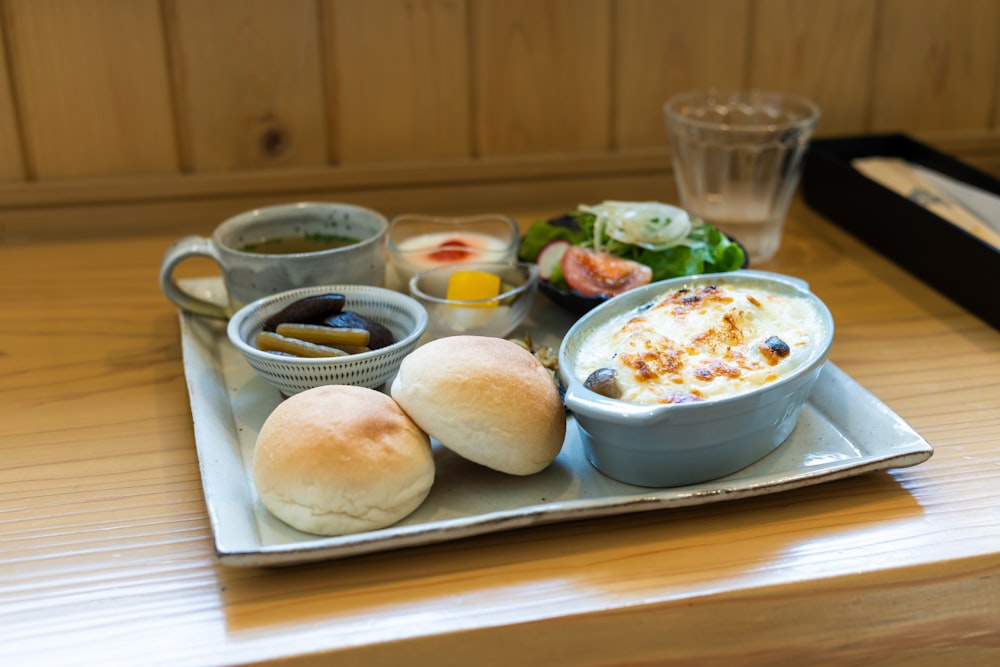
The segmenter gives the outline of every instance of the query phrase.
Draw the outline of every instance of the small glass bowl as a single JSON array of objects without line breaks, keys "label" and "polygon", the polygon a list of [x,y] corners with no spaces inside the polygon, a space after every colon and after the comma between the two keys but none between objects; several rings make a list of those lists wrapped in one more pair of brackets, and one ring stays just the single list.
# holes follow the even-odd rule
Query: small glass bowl
[{"label": "small glass bowl", "polygon": [[399,287],[405,288],[413,276],[422,271],[447,264],[477,262],[512,263],[516,261],[520,236],[516,222],[509,217],[497,213],[465,217],[445,217],[409,214],[403,214],[392,219],[387,236],[388,257]]},{"label": "small glass bowl", "polygon": [[[518,327],[531,308],[538,286],[538,269],[534,263],[473,263],[451,264],[426,270],[413,276],[408,284],[411,296],[426,309],[428,314],[427,334],[433,339],[454,335],[475,335],[499,337],[506,337]],[[462,271],[478,271],[491,273],[500,277],[502,285],[502,293],[495,297],[481,300],[450,300],[446,297],[450,275]]]}]

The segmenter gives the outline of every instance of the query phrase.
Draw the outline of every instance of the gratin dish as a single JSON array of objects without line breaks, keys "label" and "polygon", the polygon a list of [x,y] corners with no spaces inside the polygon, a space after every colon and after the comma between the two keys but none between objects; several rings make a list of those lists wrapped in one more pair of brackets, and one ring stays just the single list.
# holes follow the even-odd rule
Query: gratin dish
[{"label": "gratin dish", "polygon": [[[424,307],[409,296],[384,288],[360,285],[328,285],[290,290],[254,301],[236,312],[227,325],[228,338],[259,376],[287,396],[321,385],[338,384],[354,385],[380,390],[397,372],[403,358],[413,350],[427,327],[428,317]],[[392,332],[395,342],[385,347],[348,356],[321,358],[302,358],[276,354],[258,349],[253,342],[268,318],[290,304],[303,298],[321,294],[341,294],[345,296],[344,310],[353,311],[386,327]]]},{"label": "gratin dish", "polygon": [[[592,310],[572,326],[561,343],[559,353],[559,374],[566,388],[565,404],[574,414],[586,456],[598,470],[619,481],[646,487],[670,487],[699,483],[736,472],[767,455],[789,436],[827,359],[834,332],[833,318],[824,303],[809,291],[808,285],[799,279],[761,271],[744,270],[732,272],[670,279],[629,291]],[[736,395],[697,402],[670,404],[640,404],[609,398],[587,389],[575,375],[581,344],[606,322],[680,288],[722,284],[760,289],[807,300],[822,323],[824,335],[811,346],[808,357],[782,378]]]}]

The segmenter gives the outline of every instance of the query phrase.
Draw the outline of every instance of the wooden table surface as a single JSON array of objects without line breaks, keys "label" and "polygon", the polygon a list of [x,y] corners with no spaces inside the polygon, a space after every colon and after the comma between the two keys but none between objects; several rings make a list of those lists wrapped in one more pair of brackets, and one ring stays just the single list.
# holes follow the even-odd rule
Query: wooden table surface
[{"label": "wooden table surface", "polygon": [[[525,529],[449,543],[281,569],[231,568],[217,562],[203,496],[181,356],[177,313],[157,288],[158,263],[171,239],[163,236],[0,245],[0,405],[0,665],[210,665],[254,663],[365,665],[576,665],[969,664],[1000,664],[1000,334],[796,201],[781,252],[765,268],[803,277],[829,306],[838,326],[831,359],[909,422],[937,451],[920,466],[867,475],[759,498]],[[995,284],[969,285],[1000,306]]]}]

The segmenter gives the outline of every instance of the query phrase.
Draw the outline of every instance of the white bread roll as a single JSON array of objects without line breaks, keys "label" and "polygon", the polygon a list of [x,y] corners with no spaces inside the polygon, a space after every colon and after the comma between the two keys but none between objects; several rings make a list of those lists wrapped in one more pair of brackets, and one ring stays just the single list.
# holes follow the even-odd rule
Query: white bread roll
[{"label": "white bread roll", "polygon": [[429,439],[389,396],[374,390],[352,386],[323,386],[293,395],[284,401],[267,417],[258,436],[252,464],[253,479],[262,502],[279,519],[301,531],[322,535],[341,535],[382,528],[395,523],[413,512],[428,495],[435,476],[435,466]]},{"label": "white bread roll", "polygon": [[560,452],[566,432],[566,416],[557,388],[551,375],[531,353],[513,342],[498,338],[475,336],[453,336],[436,340],[419,347],[405,358],[391,386],[391,396],[421,428],[445,447],[474,462],[512,475],[530,475],[547,467]]}]

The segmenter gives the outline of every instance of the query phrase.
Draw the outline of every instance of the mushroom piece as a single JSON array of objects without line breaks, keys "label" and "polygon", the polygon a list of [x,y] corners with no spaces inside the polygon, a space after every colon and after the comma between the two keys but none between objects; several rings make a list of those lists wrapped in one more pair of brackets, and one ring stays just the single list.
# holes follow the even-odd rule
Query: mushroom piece
[{"label": "mushroom piece", "polygon": [[586,388],[599,394],[610,398],[617,399],[621,397],[621,390],[617,382],[616,372],[610,368],[600,368],[591,373],[585,380],[584,385]]}]

